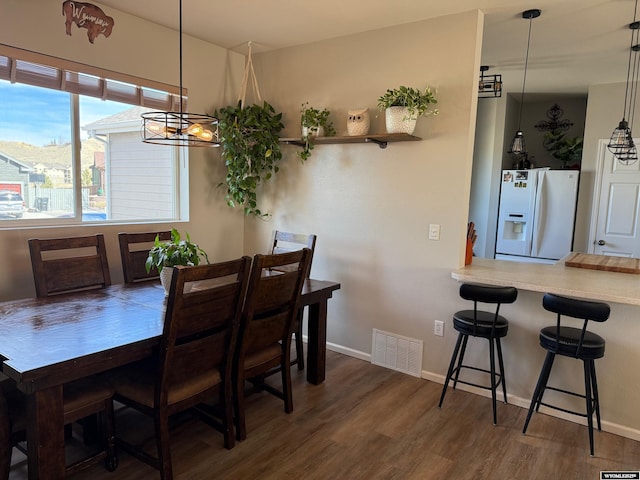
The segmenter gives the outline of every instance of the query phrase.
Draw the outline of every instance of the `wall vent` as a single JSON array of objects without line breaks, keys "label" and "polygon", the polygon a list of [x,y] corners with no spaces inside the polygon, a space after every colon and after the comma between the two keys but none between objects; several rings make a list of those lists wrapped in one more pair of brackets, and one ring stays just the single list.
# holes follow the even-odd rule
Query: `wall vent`
[{"label": "wall vent", "polygon": [[373,329],[373,338],[371,363],[415,376],[421,378],[421,371],[423,348],[423,341],[402,336],[376,329]]}]

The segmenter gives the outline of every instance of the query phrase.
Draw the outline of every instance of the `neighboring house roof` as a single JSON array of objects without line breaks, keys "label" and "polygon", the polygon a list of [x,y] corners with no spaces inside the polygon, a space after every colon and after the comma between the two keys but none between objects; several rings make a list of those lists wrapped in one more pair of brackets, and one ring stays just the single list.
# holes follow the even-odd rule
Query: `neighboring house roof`
[{"label": "neighboring house roof", "polygon": [[115,114],[105,117],[101,119],[82,126],[83,130],[87,131],[89,135],[96,134],[104,134],[118,132],[127,132],[140,130],[142,122],[141,115],[143,113],[149,112],[154,110],[146,107],[136,106]]},{"label": "neighboring house roof", "polygon": [[2,152],[0,152],[0,160],[2,160],[19,168],[21,173],[29,172],[33,170],[32,167]]}]

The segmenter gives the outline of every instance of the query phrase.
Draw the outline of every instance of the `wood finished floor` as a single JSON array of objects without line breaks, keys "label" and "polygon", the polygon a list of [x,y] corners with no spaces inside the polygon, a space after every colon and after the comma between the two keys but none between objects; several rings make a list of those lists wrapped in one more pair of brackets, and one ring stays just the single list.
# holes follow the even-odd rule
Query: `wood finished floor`
[{"label": "wood finished floor", "polygon": [[[247,419],[248,438],[230,451],[224,449],[221,434],[200,422],[190,420],[177,426],[172,432],[172,450],[175,479],[265,479],[354,480],[362,479],[533,480],[598,480],[601,470],[640,470],[640,443],[604,432],[595,432],[595,458],[589,457],[586,427],[541,414],[534,415],[526,437],[521,434],[526,411],[516,406],[498,404],[498,426],[491,425],[491,399],[460,391],[449,391],[442,409],[436,408],[442,385],[375,366],[363,361],[328,351],[326,382],[318,387],[306,384],[304,372],[293,370],[294,392],[294,412],[288,415],[284,413],[281,401],[265,392],[249,396]],[[118,469],[111,474],[98,465],[73,477],[77,479],[103,480],[112,479],[133,480],[159,478],[158,472],[120,451]],[[26,479],[26,466],[14,449],[15,464],[10,479]],[[138,421],[118,422],[119,430],[135,428],[137,433],[143,432]]]}]

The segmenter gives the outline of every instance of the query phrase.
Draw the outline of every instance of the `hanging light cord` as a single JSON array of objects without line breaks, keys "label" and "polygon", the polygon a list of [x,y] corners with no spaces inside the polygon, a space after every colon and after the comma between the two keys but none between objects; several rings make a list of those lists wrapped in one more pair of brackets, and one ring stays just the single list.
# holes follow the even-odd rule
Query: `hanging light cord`
[{"label": "hanging light cord", "polygon": [[[633,48],[635,36],[635,30],[632,30],[629,52],[628,66],[626,84],[624,102],[623,116],[623,120],[629,118],[631,114],[631,108],[632,102],[630,101],[627,105],[627,100],[629,95],[630,83],[630,77],[632,65]],[[634,8],[634,23],[636,22],[637,8],[638,4],[638,0],[636,0]],[[635,66],[634,69],[634,73],[632,78],[635,78]]]},{"label": "hanging light cord", "polygon": [[519,132],[521,129],[521,122],[522,116],[524,95],[526,82],[526,77],[527,73],[529,52],[532,25],[533,15],[531,15],[529,19],[529,28],[527,45],[525,61],[525,65],[523,79],[523,83],[521,95],[520,107],[518,128]]},{"label": "hanging light cord", "polygon": [[183,73],[182,60],[183,55],[182,20],[182,0],[179,0],[179,63],[179,100],[179,111],[182,116],[183,110]]}]

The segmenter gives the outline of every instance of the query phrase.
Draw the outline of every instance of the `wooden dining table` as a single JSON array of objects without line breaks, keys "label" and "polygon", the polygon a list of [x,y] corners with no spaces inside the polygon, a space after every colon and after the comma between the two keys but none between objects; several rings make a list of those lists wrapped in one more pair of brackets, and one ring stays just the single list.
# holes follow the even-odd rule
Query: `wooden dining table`
[{"label": "wooden dining table", "polygon": [[[62,479],[65,473],[63,414],[63,385],[68,382],[102,372],[150,356],[162,333],[165,307],[164,291],[158,282],[114,285],[102,289],[44,298],[30,298],[0,303],[0,356],[2,372],[14,381],[27,398],[27,427],[28,473],[30,479]],[[337,282],[307,279],[303,287],[301,304],[308,307],[307,381],[319,385],[325,380],[327,301],[340,286]]]}]

